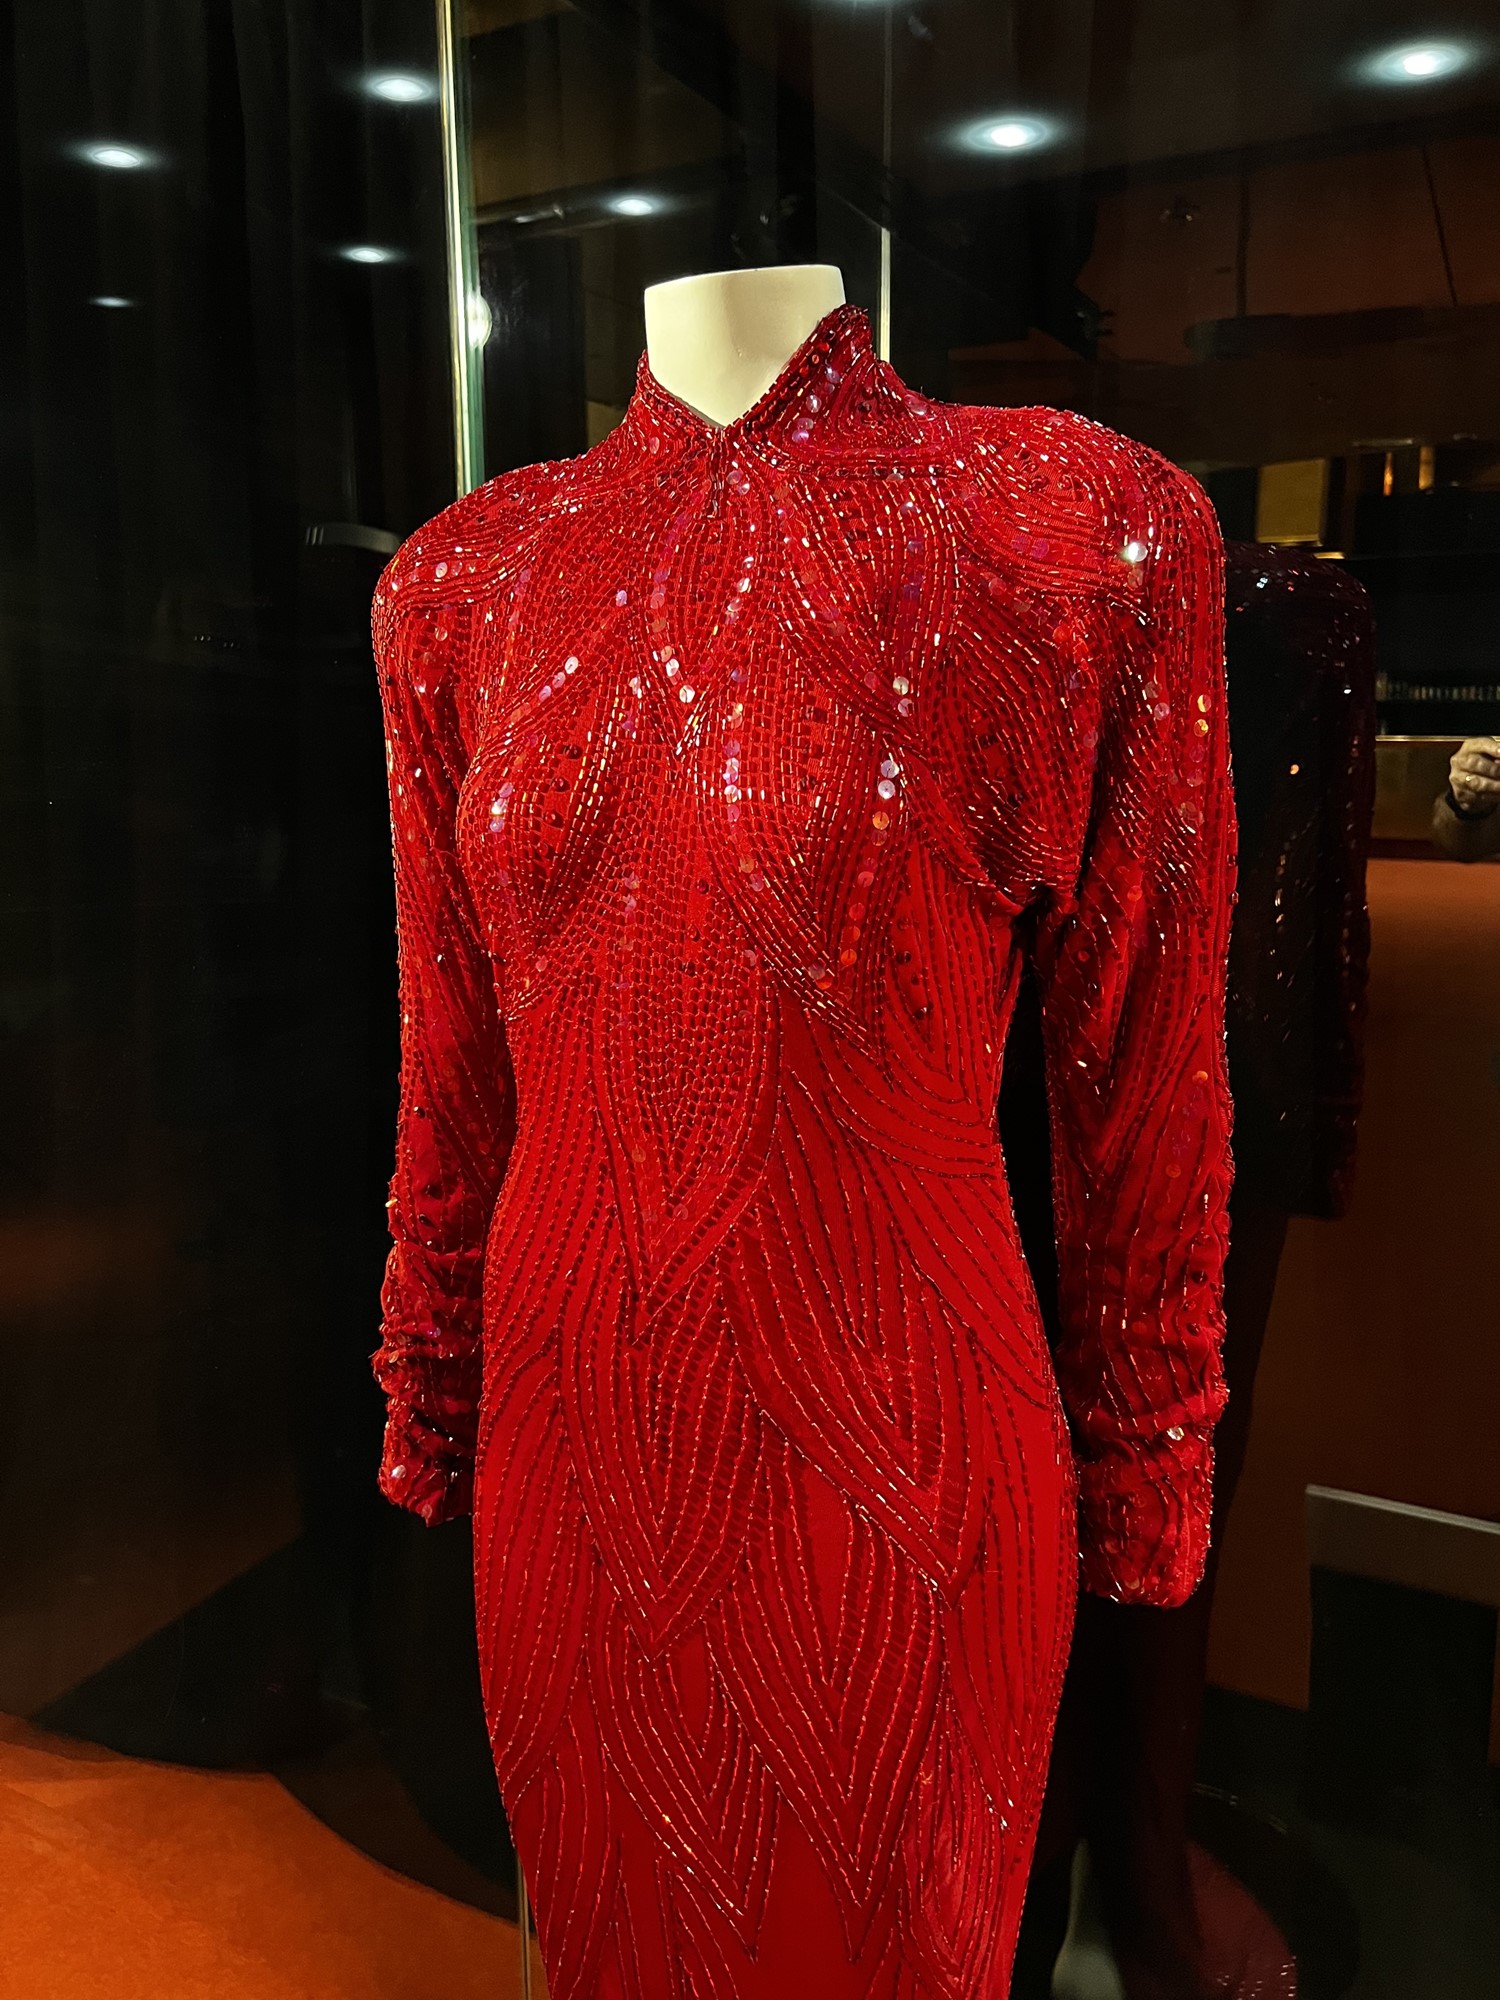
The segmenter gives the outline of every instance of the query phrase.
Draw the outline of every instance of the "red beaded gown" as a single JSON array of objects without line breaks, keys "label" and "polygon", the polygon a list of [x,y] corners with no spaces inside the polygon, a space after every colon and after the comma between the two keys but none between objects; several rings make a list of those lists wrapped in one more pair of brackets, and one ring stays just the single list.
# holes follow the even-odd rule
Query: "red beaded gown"
[{"label": "red beaded gown", "polygon": [[[875,354],[862,310],[830,312],[748,413],[720,428],[640,370],[623,423],[580,457],[500,475],[411,537],[379,583],[373,619],[388,733],[401,959],[402,1096],[378,1376],[390,1400],[382,1488],[430,1522],[472,1510],[482,1676],[499,1784],[533,1896],[553,2000],[999,2000],[1005,1995],[1078,1578],[1109,1596],[1167,1606],[1193,1590],[1206,1554],[1228,1169],[1222,999],[1232,871],[1218,536],[1200,489],[1155,453],[1064,412],[955,407],[916,395]],[[1065,1334],[1053,1370],[1016,1233],[995,1126],[1001,1053],[1023,953],[1044,992]]]}]

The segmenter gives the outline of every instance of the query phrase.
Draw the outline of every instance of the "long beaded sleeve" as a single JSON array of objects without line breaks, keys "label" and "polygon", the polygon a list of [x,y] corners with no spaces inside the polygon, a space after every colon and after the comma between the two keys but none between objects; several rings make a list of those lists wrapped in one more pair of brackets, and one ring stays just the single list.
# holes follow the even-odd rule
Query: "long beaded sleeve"
[{"label": "long beaded sleeve", "polygon": [[372,1362],[389,1404],[379,1484],[387,1497],[432,1524],[469,1511],[480,1380],[484,1241],[514,1134],[514,1082],[492,972],[460,863],[456,824],[459,790],[467,765],[462,667],[470,646],[472,611],[441,583],[448,564],[420,563],[420,546],[411,542],[392,560],[375,598],[372,623],[386,731],[396,891],[401,1032],[401,1079],[396,1161],[388,1206],[392,1242],[382,1287],[382,1339]]},{"label": "long beaded sleeve", "polygon": [[1060,1326],[1056,1366],[1079,1461],[1084,1585],[1095,1594],[1166,1607],[1186,1600],[1202,1577],[1209,1538],[1213,1427],[1223,1404],[1221,1286],[1227,1234],[1230,1105],[1224,1055],[1224,996],[1235,848],[1224,677],[1223,558],[1217,523],[1199,486],[1157,454],[1133,447],[1116,458],[1103,511],[1104,593],[1092,605],[1093,640],[1079,649],[1101,665],[1073,678],[1086,755],[1076,879],[1048,901],[1036,939],[1051,1115]]}]

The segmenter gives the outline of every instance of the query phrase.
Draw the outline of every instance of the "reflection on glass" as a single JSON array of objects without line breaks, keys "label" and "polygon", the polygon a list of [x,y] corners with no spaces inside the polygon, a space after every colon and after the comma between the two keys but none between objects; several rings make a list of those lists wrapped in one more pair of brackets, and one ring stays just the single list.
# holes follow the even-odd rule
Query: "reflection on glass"
[{"label": "reflection on glass", "polygon": [[585,449],[620,420],[643,342],[640,297],[647,283],[686,272],[757,263],[830,260],[842,266],[849,296],[879,311],[881,210],[879,172],[885,25],[882,9],[821,8],[792,17],[762,8],[731,19],[712,9],[653,10],[476,0],[461,9],[478,279],[495,324],[482,359],[485,472]]},{"label": "reflection on glass", "polygon": [[407,105],[428,102],[437,96],[437,84],[435,79],[411,72],[382,71],[371,73],[364,81],[364,87],[372,97],[394,104]]},{"label": "reflection on glass", "polygon": [[1448,42],[1424,42],[1402,45],[1381,51],[1365,60],[1361,68],[1365,76],[1378,82],[1401,85],[1424,84],[1448,77],[1467,67],[1475,59],[1473,51],[1465,45]]},{"label": "reflection on glass", "polygon": [[153,155],[143,148],[112,141],[94,141],[78,147],[79,157],[89,164],[110,172],[134,172],[153,164]]},{"label": "reflection on glass", "polygon": [[465,1538],[409,1540],[371,1493],[380,1422],[367,1362],[376,1334],[396,1013],[382,738],[368,639],[370,595],[384,559],[452,494],[438,122],[434,70],[432,12],[369,4],[161,10],[115,0],[107,8],[11,10],[0,139],[10,170],[0,214],[5,477],[0,482],[0,1102],[0,1871],[0,1985],[8,1996],[412,1994],[489,1995],[513,1958],[506,1848],[478,1712]]}]

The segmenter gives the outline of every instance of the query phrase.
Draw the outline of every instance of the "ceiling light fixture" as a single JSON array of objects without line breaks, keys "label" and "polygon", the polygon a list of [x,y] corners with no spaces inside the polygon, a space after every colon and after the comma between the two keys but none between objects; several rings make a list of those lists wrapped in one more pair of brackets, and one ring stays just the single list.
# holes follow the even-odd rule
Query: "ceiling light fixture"
[{"label": "ceiling light fixture", "polygon": [[984,118],[969,125],[965,134],[965,143],[973,150],[989,153],[1013,154],[1035,150],[1049,142],[1055,135],[1055,126],[1047,120],[1028,114],[1007,114]]},{"label": "ceiling light fixture", "polygon": [[129,298],[119,295],[96,295],[89,301],[92,305],[101,308],[114,310],[132,308],[135,302]]},{"label": "ceiling light fixture", "polygon": [[1407,44],[1380,51],[1366,59],[1361,68],[1371,80],[1389,84],[1407,85],[1431,82],[1449,77],[1470,66],[1474,59],[1473,52],[1463,44],[1451,42],[1432,42]]},{"label": "ceiling light fixture", "polygon": [[656,213],[659,205],[655,199],[641,194],[623,194],[610,199],[608,206],[612,212],[623,217],[639,218]]},{"label": "ceiling light fixture", "polygon": [[397,251],[381,246],[360,244],[345,247],[339,253],[344,260],[360,265],[371,266],[385,265],[397,261]]},{"label": "ceiling light fixture", "polygon": [[85,143],[78,148],[79,156],[89,164],[108,171],[128,172],[143,169],[151,163],[152,155],[143,148],[118,141],[94,141]]},{"label": "ceiling light fixture", "polygon": [[396,71],[370,73],[364,80],[363,86],[368,95],[389,103],[407,105],[431,101],[438,95],[436,85],[432,79],[416,73]]}]

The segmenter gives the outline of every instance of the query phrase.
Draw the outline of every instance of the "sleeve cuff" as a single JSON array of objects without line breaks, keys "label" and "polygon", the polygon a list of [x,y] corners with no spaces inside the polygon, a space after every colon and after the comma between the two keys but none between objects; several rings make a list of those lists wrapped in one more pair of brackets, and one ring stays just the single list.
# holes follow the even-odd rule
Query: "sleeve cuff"
[{"label": "sleeve cuff", "polygon": [[436,1434],[412,1411],[393,1408],[387,1420],[378,1484],[383,1495],[393,1503],[417,1515],[426,1525],[434,1526],[469,1514],[472,1510],[473,1450]]},{"label": "sleeve cuff", "polygon": [[1208,1435],[1186,1430],[1174,1438],[1169,1432],[1127,1450],[1113,1451],[1079,1467],[1083,1587],[1092,1594],[1117,1602],[1169,1608],[1184,1604],[1202,1582],[1209,1550],[1212,1501],[1213,1450]]}]

